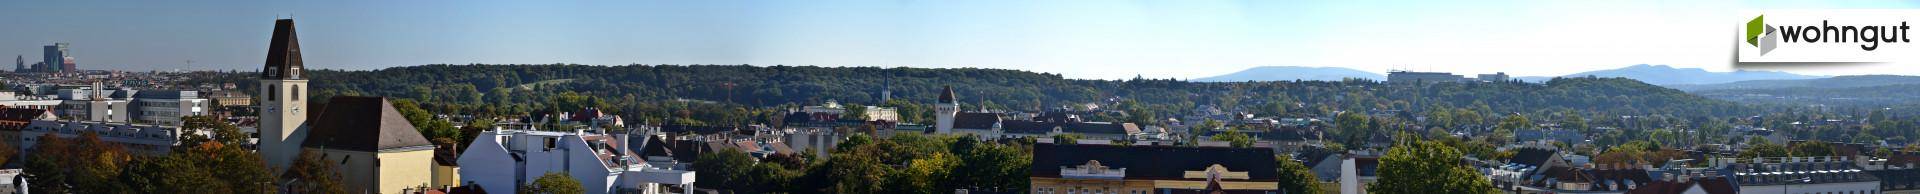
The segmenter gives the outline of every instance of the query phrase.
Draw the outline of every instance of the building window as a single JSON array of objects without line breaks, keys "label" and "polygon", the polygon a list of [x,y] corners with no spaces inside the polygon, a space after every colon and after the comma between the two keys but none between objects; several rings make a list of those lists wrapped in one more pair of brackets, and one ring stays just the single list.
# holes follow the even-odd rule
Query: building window
[{"label": "building window", "polygon": [[267,85],[267,94],[266,92],[267,97],[267,101],[276,101],[278,91],[275,85],[268,84],[270,85]]},{"label": "building window", "polygon": [[300,101],[301,94],[300,87],[297,85],[292,85],[290,88],[291,92],[290,97],[292,101],[296,102]]},{"label": "building window", "polygon": [[554,138],[545,138],[545,143],[544,148],[545,146],[545,151],[550,151],[556,147],[557,145],[557,140]]}]

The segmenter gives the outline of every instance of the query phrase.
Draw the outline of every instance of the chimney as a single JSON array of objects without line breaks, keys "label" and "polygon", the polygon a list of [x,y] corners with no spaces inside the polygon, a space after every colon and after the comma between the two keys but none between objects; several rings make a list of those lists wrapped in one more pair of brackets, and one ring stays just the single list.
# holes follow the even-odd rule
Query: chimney
[{"label": "chimney", "polygon": [[95,80],[92,85],[93,92],[89,95],[91,99],[89,100],[98,101],[102,101],[104,96],[105,89],[103,84],[99,80]]}]

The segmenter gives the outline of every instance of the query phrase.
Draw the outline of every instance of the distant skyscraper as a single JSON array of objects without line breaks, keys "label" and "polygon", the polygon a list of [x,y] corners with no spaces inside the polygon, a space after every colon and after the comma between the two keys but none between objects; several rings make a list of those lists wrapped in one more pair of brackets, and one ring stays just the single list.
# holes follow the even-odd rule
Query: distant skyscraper
[{"label": "distant skyscraper", "polygon": [[49,72],[61,72],[72,71],[64,68],[71,67],[71,63],[66,61],[70,59],[68,43],[55,43],[51,45],[44,46],[44,53],[43,61],[46,65],[47,69],[40,69],[40,71]]},{"label": "distant skyscraper", "polygon": [[77,72],[78,70],[75,63],[74,58],[69,56],[62,59],[61,70],[62,73],[68,73]]},{"label": "distant skyscraper", "polygon": [[24,62],[24,55],[17,55],[16,58],[16,67],[15,72],[24,72],[28,71],[26,64]]}]

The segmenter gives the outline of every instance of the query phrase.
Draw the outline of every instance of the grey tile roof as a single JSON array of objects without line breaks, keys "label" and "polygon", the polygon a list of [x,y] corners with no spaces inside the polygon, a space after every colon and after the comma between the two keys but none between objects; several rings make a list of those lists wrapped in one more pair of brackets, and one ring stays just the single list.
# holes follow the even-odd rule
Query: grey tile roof
[{"label": "grey tile roof", "polygon": [[385,97],[362,97],[340,96],[329,99],[329,104],[320,112],[320,116],[308,122],[308,135],[304,143],[304,147],[375,152],[382,150],[423,146],[432,146],[431,142],[424,138],[409,121],[394,108]]}]

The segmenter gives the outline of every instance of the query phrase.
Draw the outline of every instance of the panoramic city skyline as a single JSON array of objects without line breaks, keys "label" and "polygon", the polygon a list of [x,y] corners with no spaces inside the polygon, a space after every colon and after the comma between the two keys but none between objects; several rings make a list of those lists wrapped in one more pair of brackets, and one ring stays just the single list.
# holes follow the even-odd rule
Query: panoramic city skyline
[{"label": "panoramic city skyline", "polygon": [[[616,5],[563,2],[512,2],[468,3],[438,1],[262,2],[123,2],[61,1],[0,3],[0,17],[17,18],[0,22],[0,55],[40,56],[41,45],[68,42],[81,69],[152,70],[248,69],[258,66],[269,28],[260,27],[275,18],[300,18],[310,49],[328,51],[307,53],[316,68],[357,70],[429,64],[720,64],[914,67],[947,68],[970,67],[1015,69],[1062,74],[1069,78],[1115,79],[1136,77],[1189,79],[1224,74],[1259,66],[1335,66],[1380,73],[1391,69],[1472,73],[1506,72],[1520,76],[1550,76],[1647,63],[1730,72],[1739,11],[1759,9],[1920,8],[1910,1],[1780,1],[1608,2],[1602,5],[1577,2],[1280,2],[1248,1],[1089,3],[1062,1],[875,2],[851,1],[822,3],[754,2],[608,2]],[[1815,75],[1920,74],[1920,68],[1900,68],[1911,63],[1821,65],[1816,67],[1772,66],[1763,69]]]}]

